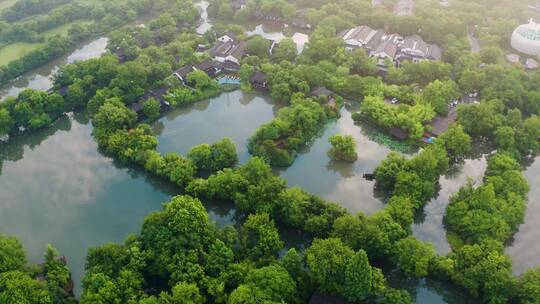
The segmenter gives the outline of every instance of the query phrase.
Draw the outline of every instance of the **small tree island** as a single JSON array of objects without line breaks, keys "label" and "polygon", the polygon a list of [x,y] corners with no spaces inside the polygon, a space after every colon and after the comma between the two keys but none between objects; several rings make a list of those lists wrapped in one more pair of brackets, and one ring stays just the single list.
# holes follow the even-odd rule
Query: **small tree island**
[{"label": "small tree island", "polygon": [[335,135],[329,138],[329,142],[333,147],[328,151],[328,155],[334,160],[339,161],[355,162],[358,158],[356,150],[356,143],[353,137],[349,135]]}]

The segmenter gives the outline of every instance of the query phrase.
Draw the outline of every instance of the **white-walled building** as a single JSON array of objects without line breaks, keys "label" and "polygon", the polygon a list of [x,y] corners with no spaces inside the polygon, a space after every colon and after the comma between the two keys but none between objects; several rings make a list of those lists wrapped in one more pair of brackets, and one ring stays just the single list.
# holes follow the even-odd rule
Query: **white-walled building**
[{"label": "white-walled building", "polygon": [[384,65],[385,60],[389,60],[398,63],[405,61],[418,62],[425,60],[442,60],[442,50],[436,45],[426,43],[420,36],[416,35],[404,38],[398,34],[387,34],[381,30],[375,30],[368,26],[359,26],[354,28],[343,31],[339,35],[345,43],[347,50],[353,50],[359,48],[364,48],[369,56],[377,58],[380,66]]},{"label": "white-walled building", "polygon": [[511,44],[514,49],[522,53],[533,56],[540,55],[540,25],[531,20],[528,24],[521,25],[513,32],[511,40]]}]

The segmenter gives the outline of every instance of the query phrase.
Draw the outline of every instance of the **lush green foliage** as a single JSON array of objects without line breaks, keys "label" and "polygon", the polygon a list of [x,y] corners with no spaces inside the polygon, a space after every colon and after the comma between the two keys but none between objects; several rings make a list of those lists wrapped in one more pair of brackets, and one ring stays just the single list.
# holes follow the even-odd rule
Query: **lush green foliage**
[{"label": "lush green foliage", "polygon": [[510,156],[503,154],[496,154],[490,158],[485,179],[485,184],[477,188],[470,184],[462,188],[457,194],[452,197],[445,219],[449,229],[458,233],[463,240],[470,243],[477,243],[484,239],[493,239],[503,242],[516,232],[523,219],[527,195],[529,188],[527,182],[520,172],[520,164]]},{"label": "lush green foliage", "polygon": [[45,254],[45,262],[38,266],[32,268],[28,267],[25,253],[20,242],[15,237],[8,237],[0,234],[0,303],[43,304],[58,304],[76,303],[70,288],[71,280],[70,272],[66,265],[64,260],[60,258],[57,251],[49,245]]},{"label": "lush green foliage", "polygon": [[437,138],[437,142],[442,143],[449,154],[451,156],[454,158],[462,158],[468,154],[471,150],[472,146],[472,141],[470,136],[466,133],[464,131],[463,127],[459,124],[454,124],[444,133]]},{"label": "lush green foliage", "polygon": [[12,6],[2,11],[1,18],[9,22],[12,22],[22,18],[36,14],[44,13],[48,11],[57,6],[70,2],[72,0],[49,0],[29,1],[19,0]]},{"label": "lush green foliage", "polygon": [[299,148],[308,143],[315,137],[328,120],[327,108],[309,98],[306,98],[301,95],[296,95],[291,101],[291,105],[280,110],[275,119],[271,122],[260,127],[250,139],[249,145],[249,149],[252,154],[267,159],[272,166],[285,167],[290,166],[293,162]]},{"label": "lush green foliage", "polygon": [[430,104],[420,102],[412,106],[405,105],[403,104],[398,106],[387,104],[381,96],[367,96],[364,100],[361,106],[361,116],[355,116],[355,119],[359,119],[363,116],[367,117],[381,127],[386,129],[397,128],[405,130],[410,138],[417,139],[422,137],[425,128],[424,125],[432,120],[435,115],[433,108]]},{"label": "lush green foliage", "polygon": [[518,280],[516,290],[517,288],[517,297],[521,303],[526,304],[533,304],[537,303],[540,298],[540,270],[537,268],[526,271]]},{"label": "lush green foliage", "polygon": [[225,138],[211,145],[203,144],[192,148],[189,152],[187,156],[199,170],[213,172],[228,168],[234,167],[238,161],[238,157],[235,144],[231,139]]},{"label": "lush green foliage", "polygon": [[160,117],[161,109],[161,105],[159,101],[154,98],[150,98],[144,102],[143,108],[143,112],[149,120],[153,121]]},{"label": "lush green foliage", "polygon": [[356,143],[353,137],[349,136],[336,135],[329,138],[329,142],[333,147],[327,152],[331,158],[335,160],[341,160],[349,162],[355,162],[358,158],[356,151]]},{"label": "lush green foliage", "polygon": [[[483,302],[506,303],[512,300],[534,304],[539,284],[534,271],[513,282],[510,260],[503,254],[501,243],[511,237],[522,220],[528,186],[520,172],[518,158],[539,153],[538,74],[491,64],[498,56],[491,46],[479,56],[467,53],[463,44],[467,25],[492,14],[513,15],[517,9],[501,12],[475,0],[441,9],[438,4],[419,0],[414,16],[394,17],[383,9],[371,9],[371,1],[297,1],[308,7],[307,18],[316,28],[304,52],[294,60],[292,45],[287,41],[269,60],[254,42],[250,44],[254,56],[244,59],[242,78],[245,82],[256,68],[267,74],[271,97],[291,104],[279,113],[275,120],[259,129],[250,141],[250,151],[269,160],[272,165],[290,165],[297,150],[312,140],[336,111],[321,101],[303,97],[313,89],[324,85],[336,93],[364,100],[361,112],[384,128],[403,127],[411,138],[420,138],[436,112],[444,115],[449,101],[459,93],[480,92],[483,99],[480,103],[460,106],[459,123],[410,160],[394,152],[374,171],[378,187],[388,194],[387,207],[370,216],[349,214],[342,208],[297,188],[287,189],[285,180],[274,175],[268,163],[256,157],[235,169],[236,155],[230,142],[196,147],[186,158],[174,153],[162,155],[156,151],[157,139],[147,124],[136,125],[135,114],[125,106],[137,101],[145,92],[165,85],[171,89],[167,97],[173,106],[188,104],[221,91],[205,73],[191,73],[187,80],[194,89],[183,88],[169,76],[174,68],[204,60],[193,51],[198,43],[211,42],[210,34],[202,38],[186,34],[176,35],[181,23],[196,19],[192,9],[174,10],[152,22],[147,30],[130,28],[112,35],[109,50],[126,54],[121,65],[113,55],[62,67],[55,79],[55,89],[67,88],[66,98],[29,91],[0,105],[0,135],[15,133],[20,127],[34,129],[47,125],[63,113],[86,105],[93,120],[95,137],[101,149],[122,162],[135,164],[185,189],[191,196],[176,197],[161,210],[147,217],[139,236],[130,236],[123,245],[107,244],[89,251],[81,303],[304,303],[315,291],[343,296],[352,301],[374,300],[383,303],[412,303],[409,294],[387,287],[381,271],[370,266],[368,258],[391,263],[412,277],[434,276],[458,283]],[[451,231],[464,242],[446,257],[435,256],[432,248],[410,236],[414,215],[436,194],[439,177],[447,171],[451,159],[458,160],[470,151],[471,137],[492,140],[502,152],[491,157],[483,186],[466,186],[453,197],[445,219]],[[389,69],[385,81],[376,77],[376,63],[362,51],[347,53],[336,33],[360,21],[412,35],[420,28],[427,39],[444,45],[446,62],[424,62]],[[47,284],[34,280],[35,274],[24,269],[20,247],[14,241],[0,238],[0,266],[8,270],[0,274],[0,302],[59,303],[67,272],[50,258],[57,253],[47,250]],[[234,203],[239,226],[219,228],[211,223],[200,199]],[[288,20],[295,14],[291,4],[281,1],[255,1],[236,13],[236,21],[254,16],[256,12],[277,13]],[[317,239],[303,253],[291,248],[282,258],[278,258],[285,250],[276,225],[293,228]],[[514,28],[512,22],[495,21],[479,29],[483,43]],[[232,13],[229,1],[212,1],[209,13],[230,17]],[[205,179],[194,179],[197,170],[221,170]],[[129,9],[117,16],[129,21],[133,15]],[[386,104],[383,98],[398,98],[399,106]]]},{"label": "lush green foliage", "polygon": [[16,238],[12,237],[8,237],[0,234],[0,273],[6,272],[10,271],[23,270],[26,263],[26,255],[22,246],[20,242]]}]

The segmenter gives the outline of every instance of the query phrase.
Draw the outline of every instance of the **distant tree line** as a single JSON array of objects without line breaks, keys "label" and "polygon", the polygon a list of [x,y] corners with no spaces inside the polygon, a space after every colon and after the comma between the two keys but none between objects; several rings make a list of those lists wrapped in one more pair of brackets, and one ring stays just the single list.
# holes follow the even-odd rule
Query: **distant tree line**
[{"label": "distant tree line", "polygon": [[[540,296],[540,269],[532,270],[519,277],[512,277],[510,259],[504,254],[503,245],[522,222],[528,186],[522,175],[519,161],[539,153],[538,103],[536,98],[540,73],[526,73],[520,69],[492,64],[483,65],[481,55],[462,52],[452,65],[441,63],[410,64],[389,71],[386,83],[377,77],[374,62],[361,52],[346,52],[331,23],[341,20],[325,15],[302,54],[292,61],[251,56],[243,60],[242,77],[244,82],[256,68],[267,73],[270,96],[291,104],[271,123],[260,128],[254,136],[255,148],[261,148],[266,140],[287,153],[308,142],[323,126],[321,119],[327,116],[324,103],[305,96],[316,86],[325,86],[337,93],[369,102],[380,121],[410,114],[404,110],[388,111],[380,101],[389,96],[401,96],[406,111],[444,115],[445,106],[454,93],[481,92],[482,102],[458,107],[458,122],[419,153],[408,158],[393,152],[375,170],[376,185],[386,196],[386,207],[369,216],[350,213],[338,205],[296,188],[288,188],[285,180],[274,174],[267,160],[274,156],[267,153],[236,168],[236,154],[228,141],[196,147],[185,157],[176,153],[162,155],[156,151],[157,139],[148,125],[136,123],[135,113],[126,106],[137,101],[147,90],[164,85],[180,90],[177,80],[168,76],[175,67],[205,59],[203,55],[194,55],[194,49],[201,38],[183,34],[161,48],[130,43],[132,58],[121,65],[114,55],[62,67],[55,79],[55,88],[68,87],[65,104],[88,108],[94,127],[93,136],[105,153],[123,162],[136,165],[177,185],[186,195],[173,198],[163,209],[148,216],[138,236],[129,236],[124,244],[106,244],[89,251],[81,303],[172,303],[186,301],[194,303],[305,303],[314,292],[344,297],[352,302],[370,300],[379,303],[412,303],[408,293],[387,287],[382,272],[371,264],[391,264],[408,276],[419,278],[429,277],[454,283],[466,289],[475,300],[488,303],[535,303]],[[452,198],[445,220],[452,235],[452,252],[446,256],[437,255],[432,245],[413,238],[411,228],[415,216],[437,192],[438,182],[452,164],[466,157],[471,150],[473,140],[493,143],[500,150],[489,158],[484,184],[478,187],[467,185]],[[233,203],[236,209],[237,227],[218,228],[211,224],[201,202],[208,200]],[[310,241],[305,250],[285,249],[276,226],[297,229]],[[202,91],[212,86],[210,80],[197,73],[190,77],[195,90]],[[39,94],[30,94],[30,109],[40,109]],[[328,4],[324,1],[314,1],[339,11],[346,1]],[[4,117],[16,120],[13,110],[4,108]],[[350,11],[365,4],[369,1],[355,1]],[[44,107],[28,117],[50,113]],[[212,171],[206,179],[197,175],[202,171]]]},{"label": "distant tree line", "polygon": [[152,3],[146,0],[130,0],[122,2],[116,2],[107,7],[107,10],[100,10],[103,14],[95,21],[88,25],[73,25],[69,30],[67,37],[54,36],[48,39],[44,46],[32,51],[18,59],[13,61],[6,65],[0,67],[0,84],[4,84],[30,70],[61,56],[73,48],[76,44],[95,36],[109,31],[113,28],[123,25],[134,20],[139,15],[148,13],[152,8]]},{"label": "distant tree line", "polygon": [[28,17],[33,15],[46,13],[58,6],[59,6],[70,2],[74,0],[17,0],[13,5],[8,8],[4,9],[0,14],[2,19],[8,22],[13,22],[23,18]]}]

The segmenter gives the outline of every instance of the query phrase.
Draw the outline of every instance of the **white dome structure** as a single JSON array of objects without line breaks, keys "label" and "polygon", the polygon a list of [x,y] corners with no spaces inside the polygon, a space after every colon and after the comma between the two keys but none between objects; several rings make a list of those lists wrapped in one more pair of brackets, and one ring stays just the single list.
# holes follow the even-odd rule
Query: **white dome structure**
[{"label": "white dome structure", "polygon": [[529,24],[525,24],[521,25],[513,32],[511,40],[511,44],[514,49],[522,53],[533,56],[540,55],[540,25],[531,20]]}]

